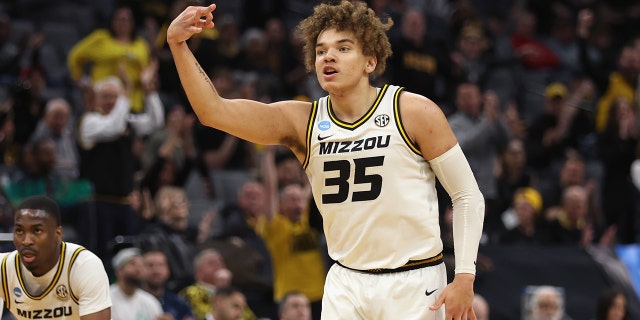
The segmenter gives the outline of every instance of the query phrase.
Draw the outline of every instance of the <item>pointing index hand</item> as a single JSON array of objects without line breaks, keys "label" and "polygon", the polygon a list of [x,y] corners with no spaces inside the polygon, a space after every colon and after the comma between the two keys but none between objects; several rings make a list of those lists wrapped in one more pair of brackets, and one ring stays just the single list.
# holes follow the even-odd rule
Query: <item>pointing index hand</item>
[{"label": "pointing index hand", "polygon": [[213,12],[216,8],[216,4],[211,4],[210,6],[204,7],[189,6],[176,17],[171,23],[167,31],[167,41],[170,45],[175,44],[180,44],[187,40],[196,33],[200,33],[205,28],[214,28],[213,17]]},{"label": "pointing index hand", "polygon": [[207,27],[210,23],[212,28],[213,24],[213,16],[212,12],[216,9],[216,4],[212,4],[206,7],[197,7],[196,14],[193,15],[193,22],[197,24],[198,23],[204,23]]}]

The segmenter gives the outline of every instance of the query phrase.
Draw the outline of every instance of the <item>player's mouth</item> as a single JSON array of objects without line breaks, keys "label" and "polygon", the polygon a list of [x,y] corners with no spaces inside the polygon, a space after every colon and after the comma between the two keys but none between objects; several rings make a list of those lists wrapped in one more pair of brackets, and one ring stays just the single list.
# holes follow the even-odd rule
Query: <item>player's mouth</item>
[{"label": "player's mouth", "polygon": [[323,74],[327,76],[333,75],[338,73],[338,71],[333,67],[329,66],[325,66],[324,68],[323,66]]},{"label": "player's mouth", "polygon": [[23,263],[28,264],[32,263],[34,262],[36,258],[36,254],[34,251],[30,250],[23,250],[21,251],[20,252],[20,256]]}]

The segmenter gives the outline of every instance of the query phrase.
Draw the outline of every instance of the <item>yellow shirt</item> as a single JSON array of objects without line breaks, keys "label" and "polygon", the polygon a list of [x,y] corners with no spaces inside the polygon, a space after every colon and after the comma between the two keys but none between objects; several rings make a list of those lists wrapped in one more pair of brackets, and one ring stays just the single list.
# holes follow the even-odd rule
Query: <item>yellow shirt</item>
[{"label": "yellow shirt", "polygon": [[[213,304],[213,299],[215,295],[215,290],[212,286],[208,286],[200,283],[194,284],[184,288],[179,292],[179,296],[183,298],[191,308],[192,313],[197,320],[205,320],[207,314],[212,312]],[[256,320],[257,318],[251,309],[247,306],[243,311],[241,319],[244,320]]]},{"label": "yellow shirt", "polygon": [[72,79],[77,80],[81,78],[83,74],[85,66],[90,64],[90,75],[93,83],[109,76],[118,76],[118,69],[120,64],[124,62],[124,67],[127,75],[133,84],[131,100],[132,102],[131,112],[139,112],[143,111],[144,106],[143,102],[144,94],[140,80],[140,72],[149,64],[150,58],[150,53],[148,45],[144,39],[140,37],[136,37],[132,42],[127,44],[116,41],[107,29],[98,29],[88,35],[76,44],[70,51],[68,57],[68,66]]},{"label": "yellow shirt", "polygon": [[308,214],[304,213],[301,222],[295,223],[280,214],[276,214],[271,221],[259,221],[257,231],[264,239],[271,254],[274,273],[274,300],[279,301],[288,291],[298,291],[303,293],[312,301],[318,301],[322,299],[324,284],[326,274],[322,256],[317,239],[317,233],[308,226]]},{"label": "yellow shirt", "polygon": [[605,93],[598,102],[596,113],[596,126],[597,132],[603,132],[606,128],[612,103],[614,103],[617,98],[623,97],[631,101],[635,101],[635,91],[633,85],[628,82],[622,75],[616,72],[612,72],[609,78],[609,85]]}]

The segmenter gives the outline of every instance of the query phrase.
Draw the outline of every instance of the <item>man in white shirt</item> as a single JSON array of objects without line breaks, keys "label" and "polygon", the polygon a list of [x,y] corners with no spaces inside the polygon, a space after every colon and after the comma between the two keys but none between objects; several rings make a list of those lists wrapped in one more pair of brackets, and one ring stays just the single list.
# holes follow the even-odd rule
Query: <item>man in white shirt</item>
[{"label": "man in white shirt", "polygon": [[170,319],[163,315],[162,307],[159,302],[154,296],[140,288],[143,280],[144,272],[144,263],[139,249],[135,248],[126,248],[119,251],[112,259],[112,266],[115,271],[118,281],[110,286],[110,295],[113,303],[112,316],[112,320],[151,320]]},{"label": "man in white shirt", "polygon": [[[80,160],[80,177],[88,180],[93,184],[94,200],[91,204],[95,220],[90,221],[91,214],[79,215],[78,231],[85,242],[98,244],[94,252],[105,261],[111,260],[111,252],[106,244],[117,235],[132,235],[137,233],[139,222],[127,200],[134,188],[133,178],[136,168],[135,164],[138,160],[134,154],[133,147],[141,138],[164,125],[164,114],[163,107],[157,92],[151,85],[145,99],[145,113],[135,114],[130,113],[131,101],[127,94],[127,89],[117,77],[109,77],[94,83],[94,96],[85,112],[81,117],[78,124],[78,135]],[[111,268],[107,265],[107,273],[112,274]]]}]

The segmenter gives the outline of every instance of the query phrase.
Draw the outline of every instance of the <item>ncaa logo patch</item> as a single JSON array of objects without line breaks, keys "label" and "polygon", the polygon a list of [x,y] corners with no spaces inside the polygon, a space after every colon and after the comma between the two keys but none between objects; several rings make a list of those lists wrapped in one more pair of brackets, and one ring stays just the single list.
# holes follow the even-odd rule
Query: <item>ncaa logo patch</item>
[{"label": "ncaa logo patch", "polygon": [[376,116],[374,120],[375,124],[380,127],[384,127],[389,124],[390,120],[390,118],[389,116],[385,114],[381,114],[381,115]]},{"label": "ncaa logo patch", "polygon": [[13,294],[17,297],[21,297],[22,296],[22,292],[20,288],[19,287],[15,287],[13,290]]},{"label": "ncaa logo patch", "polygon": [[329,121],[325,120],[323,121],[321,121],[318,125],[318,129],[322,131],[325,131],[329,129],[331,125]]},{"label": "ncaa logo patch", "polygon": [[69,297],[69,292],[65,285],[60,285],[56,287],[56,295],[59,300],[67,300]]}]

